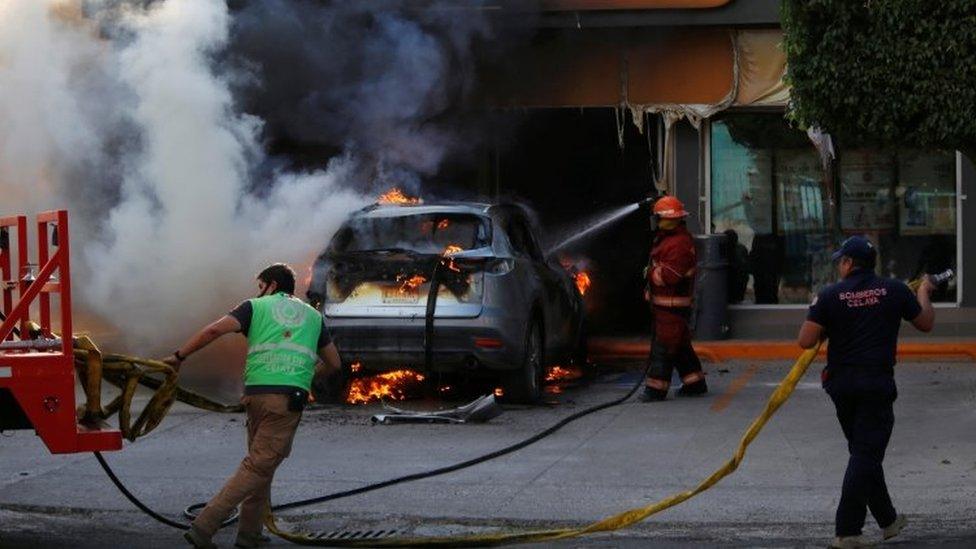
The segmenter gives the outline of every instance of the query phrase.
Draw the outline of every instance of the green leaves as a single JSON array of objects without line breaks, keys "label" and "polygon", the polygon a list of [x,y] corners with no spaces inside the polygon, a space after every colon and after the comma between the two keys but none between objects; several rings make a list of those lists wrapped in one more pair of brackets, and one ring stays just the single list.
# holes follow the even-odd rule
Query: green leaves
[{"label": "green leaves", "polygon": [[819,125],[843,141],[884,146],[908,145],[949,149],[971,149],[976,142],[976,0],[782,0],[782,18],[785,35],[784,46],[788,60],[787,80],[793,88],[788,118],[801,127]]}]

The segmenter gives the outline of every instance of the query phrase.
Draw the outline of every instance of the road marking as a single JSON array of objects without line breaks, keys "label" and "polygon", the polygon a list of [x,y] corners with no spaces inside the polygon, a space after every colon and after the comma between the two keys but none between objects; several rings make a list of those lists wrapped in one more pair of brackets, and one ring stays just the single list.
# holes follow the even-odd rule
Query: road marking
[{"label": "road marking", "polygon": [[713,412],[720,412],[727,408],[735,396],[749,381],[756,373],[760,367],[757,363],[752,363],[733,380],[726,391],[715,400],[710,409]]}]

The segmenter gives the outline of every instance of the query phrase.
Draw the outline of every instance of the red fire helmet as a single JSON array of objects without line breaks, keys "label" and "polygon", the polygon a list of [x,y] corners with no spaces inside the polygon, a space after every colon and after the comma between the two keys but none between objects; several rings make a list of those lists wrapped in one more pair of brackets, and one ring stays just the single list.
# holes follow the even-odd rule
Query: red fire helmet
[{"label": "red fire helmet", "polygon": [[683,218],[689,215],[687,211],[685,211],[683,203],[674,196],[664,196],[656,201],[653,207],[653,214],[665,219],[678,219]]}]

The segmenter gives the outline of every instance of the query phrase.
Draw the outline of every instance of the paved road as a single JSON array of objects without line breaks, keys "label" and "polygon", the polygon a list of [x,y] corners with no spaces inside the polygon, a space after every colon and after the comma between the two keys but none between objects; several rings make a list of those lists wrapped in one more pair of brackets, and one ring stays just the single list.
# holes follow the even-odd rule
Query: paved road
[{"label": "paved road", "polygon": [[[463,471],[284,514],[282,520],[289,528],[354,531],[382,528],[423,535],[585,523],[693,486],[724,461],[789,364],[771,362],[707,364],[711,396],[650,404],[631,402],[584,418],[553,436],[515,454]],[[616,547],[656,545],[777,546],[823,546],[832,533],[831,523],[846,460],[846,447],[814,367],[788,402],[757,439],[739,470],[713,489],[620,534],[561,543],[568,547]],[[521,439],[571,413],[620,394],[637,379],[634,372],[604,374],[591,386],[570,388],[545,407],[509,407],[505,414],[484,425],[422,425],[372,426],[368,419],[376,408],[323,408],[306,413],[293,452],[276,477],[273,500],[279,503],[345,489],[470,458]],[[947,544],[963,547],[976,546],[976,365],[967,362],[902,364],[898,368],[897,421],[886,464],[889,483],[897,507],[914,521],[900,545]],[[167,547],[180,540],[173,531],[140,515],[116,492],[90,455],[49,456],[32,432],[12,432],[0,437],[0,547],[106,546]],[[236,465],[244,448],[241,417],[209,414],[178,405],[156,433],[106,457],[124,481],[152,508],[176,517],[186,504],[210,497]],[[217,541],[230,546],[231,532],[223,532]],[[873,523],[865,531],[877,536]]]}]

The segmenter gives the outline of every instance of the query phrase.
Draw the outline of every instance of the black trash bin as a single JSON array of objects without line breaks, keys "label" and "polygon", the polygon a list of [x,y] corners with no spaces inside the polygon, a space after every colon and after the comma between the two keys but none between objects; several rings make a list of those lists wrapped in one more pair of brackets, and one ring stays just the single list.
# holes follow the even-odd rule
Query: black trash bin
[{"label": "black trash bin", "polygon": [[698,261],[697,276],[695,290],[695,301],[694,320],[695,340],[716,340],[728,338],[730,333],[728,314],[728,271],[729,267],[727,238],[725,234],[694,235]]}]

